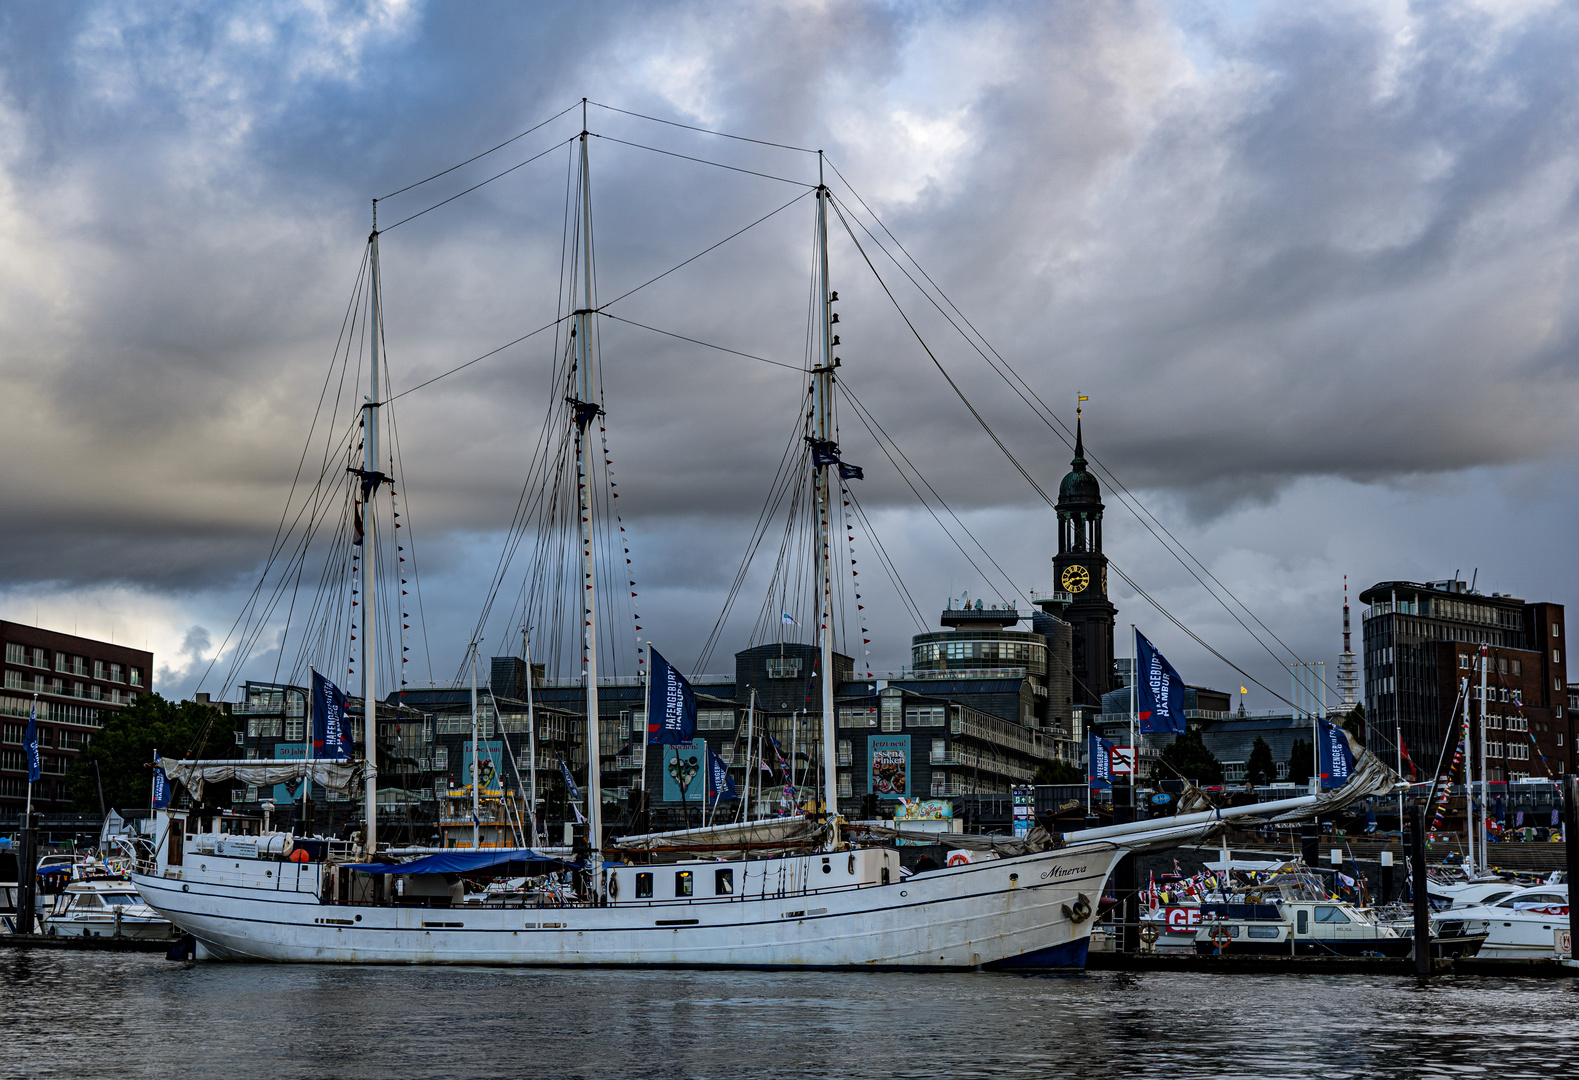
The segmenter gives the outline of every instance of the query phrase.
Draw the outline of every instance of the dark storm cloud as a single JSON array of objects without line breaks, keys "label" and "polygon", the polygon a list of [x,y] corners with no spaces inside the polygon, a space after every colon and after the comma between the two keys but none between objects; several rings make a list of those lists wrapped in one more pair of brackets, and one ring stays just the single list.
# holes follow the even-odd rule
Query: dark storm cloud
[{"label": "dark storm cloud", "polygon": [[[218,597],[252,573],[279,517],[360,258],[370,200],[490,146],[580,99],[823,150],[995,346],[1065,419],[1076,391],[1091,395],[1087,446],[1129,482],[1202,526],[1302,490],[1328,492],[1565,455],[1575,410],[1575,211],[1579,17],[1570,5],[1165,4],[831,5],[147,5],[10,5],[0,16],[0,441],[0,580],[71,587],[105,581]],[[805,396],[800,375],[609,321],[601,330],[611,445],[630,521],[645,530],[647,579],[683,626],[704,628]],[[496,347],[555,316],[568,147],[383,238],[391,369],[398,390]],[[436,574],[470,590],[468,540],[504,526],[552,386],[552,337],[545,335],[398,402],[409,498]],[[1012,574],[1036,586],[1046,555],[1039,504],[943,382],[836,221],[832,246],[847,383],[953,505],[1034,533],[1009,545]],[[791,198],[796,188],[618,144],[593,142],[600,296],[618,295]],[[793,365],[804,357],[812,207],[807,200],[610,310],[626,318]],[[1047,491],[1067,467],[1068,450],[861,234],[859,238],[931,349]],[[843,414],[846,453],[868,467],[862,493],[930,577],[923,590],[978,586],[968,566],[909,532],[932,527],[850,410]],[[718,140],[593,109],[598,133],[802,180],[815,178],[814,157]],[[385,225],[575,133],[575,114],[505,152],[384,204]],[[847,213],[865,214],[836,179]]]}]

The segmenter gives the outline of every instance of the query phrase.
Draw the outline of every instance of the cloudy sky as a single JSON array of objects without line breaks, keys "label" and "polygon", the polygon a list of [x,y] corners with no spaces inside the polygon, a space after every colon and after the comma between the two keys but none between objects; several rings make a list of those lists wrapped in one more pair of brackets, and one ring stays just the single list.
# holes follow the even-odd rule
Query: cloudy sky
[{"label": "cloudy sky", "polygon": [[[369,229],[370,201],[499,143],[580,100],[827,153],[844,177],[954,302],[1062,421],[1086,393],[1088,448],[1264,623],[1303,658],[1336,658],[1343,584],[1477,574],[1481,588],[1564,602],[1575,595],[1576,224],[1579,220],[1579,9],[1543,2],[1158,2],[982,4],[5,4],[0,24],[0,616],[154,648],[163,693],[192,692],[258,575],[312,417]],[[648,634],[689,667],[714,619],[805,389],[800,375],[612,323],[602,329],[609,429]],[[569,138],[580,110],[484,161],[384,203],[385,225],[541,151],[560,148],[474,194],[390,231],[382,240],[390,369],[398,390],[499,346],[554,317]],[[550,396],[551,343],[533,339],[402,400],[400,418],[410,515],[423,543],[424,647],[440,680],[457,669]],[[1017,588],[1051,589],[1052,513],[953,395],[841,230],[831,246],[846,382],[986,546]],[[633,142],[806,183],[816,159],[794,151],[721,140],[592,109],[600,297],[635,286],[796,196],[796,185],[626,146]],[[811,214],[807,200],[612,309],[629,319],[791,364],[803,356]],[[910,591],[928,613],[961,592],[998,597],[914,499],[863,430],[845,426],[846,456],[868,466],[861,492]],[[923,338],[1042,488],[1055,488],[1070,450],[892,268],[880,265]],[[1116,564],[1213,646],[1286,695],[1284,671],[1113,497],[1105,537]],[[1189,680],[1231,688],[1242,681],[1116,580],[1120,618],[1152,633]],[[875,668],[905,663],[912,626],[891,586],[868,584]],[[748,613],[709,666],[745,643]],[[272,665],[266,633],[253,671]]]}]

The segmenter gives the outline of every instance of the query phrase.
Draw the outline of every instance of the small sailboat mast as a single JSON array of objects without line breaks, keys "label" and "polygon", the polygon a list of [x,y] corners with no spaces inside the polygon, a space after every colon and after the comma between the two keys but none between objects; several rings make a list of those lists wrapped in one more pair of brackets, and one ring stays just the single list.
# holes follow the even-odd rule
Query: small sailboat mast
[{"label": "small sailboat mast", "polygon": [[378,470],[379,379],[381,332],[381,294],[375,200],[373,228],[370,236],[371,358],[368,395],[363,406],[363,465],[360,472],[362,509],[364,521],[362,560],[362,607],[360,665],[363,676],[366,817],[365,840],[367,855],[372,856],[377,851],[376,681],[375,619],[376,615],[375,586],[376,532],[374,528],[372,500],[382,477]]},{"label": "small sailboat mast", "polygon": [[821,666],[822,742],[822,799],[830,823],[837,815],[837,759],[835,742],[831,541],[831,523],[833,516],[833,473],[837,466],[837,452],[831,415],[834,365],[831,304],[833,297],[829,285],[827,222],[828,189],[822,182],[822,155],[819,150],[819,185],[817,191],[817,246],[818,260],[819,364],[814,369],[814,452],[817,476],[817,492],[820,524],[818,562]]},{"label": "small sailboat mast", "polygon": [[584,644],[586,691],[587,825],[594,896],[602,898],[600,731],[597,674],[598,651],[590,464],[588,454],[590,427],[601,411],[597,401],[592,327],[593,303],[593,263],[588,146],[584,100],[583,130],[580,136],[581,228],[583,278],[581,306],[574,311],[577,346],[578,397],[572,402],[583,559]]}]

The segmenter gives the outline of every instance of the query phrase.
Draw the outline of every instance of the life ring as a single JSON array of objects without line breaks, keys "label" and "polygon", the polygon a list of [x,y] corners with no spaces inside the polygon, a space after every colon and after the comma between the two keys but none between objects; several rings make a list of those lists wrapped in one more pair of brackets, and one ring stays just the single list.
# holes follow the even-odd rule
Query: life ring
[{"label": "life ring", "polygon": [[615,873],[610,872],[607,877],[607,891],[608,895],[611,900],[617,899],[619,890],[618,887],[618,878]]},{"label": "life ring", "polygon": [[971,860],[968,855],[963,852],[953,852],[947,858],[947,866],[956,866],[969,865]]},{"label": "life ring", "polygon": [[1231,940],[1232,936],[1227,926],[1219,924],[1214,926],[1210,931],[1208,935],[1219,951],[1223,951]]},{"label": "life ring", "polygon": [[307,851],[302,848],[297,848],[290,853],[289,861],[296,863],[306,863],[310,861],[310,857]]}]

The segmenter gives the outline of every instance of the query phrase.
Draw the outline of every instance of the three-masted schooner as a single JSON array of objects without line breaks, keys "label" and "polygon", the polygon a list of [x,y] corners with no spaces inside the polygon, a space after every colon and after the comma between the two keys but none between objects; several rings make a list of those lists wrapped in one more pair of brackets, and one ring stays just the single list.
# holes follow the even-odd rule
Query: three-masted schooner
[{"label": "three-masted schooner", "polygon": [[[734,857],[643,863],[605,860],[602,828],[593,503],[589,495],[588,429],[600,413],[593,317],[590,178],[585,127],[581,133],[579,223],[583,278],[574,320],[577,383],[571,404],[582,548],[589,854],[584,861],[585,898],[548,905],[449,904],[453,875],[535,858],[531,851],[453,851],[402,861],[382,861],[377,836],[376,770],[372,762],[181,762],[174,776],[191,787],[254,772],[272,784],[306,778],[344,792],[364,786],[367,822],[355,851],[315,847],[303,862],[290,837],[236,839],[204,831],[195,812],[161,811],[154,854],[132,876],[145,901],[195,939],[199,958],[320,962],[873,968],[1081,967],[1098,901],[1113,865],[1131,848],[1202,838],[1231,817],[1331,808],[1337,794],[1094,830],[1039,842],[1003,840],[993,857],[906,877],[894,848],[852,845],[841,837],[837,813],[826,821],[750,822],[711,833],[713,847],[740,845]],[[818,178],[815,225],[817,333],[811,366],[815,483],[820,525],[816,538],[820,616],[823,805],[837,807],[830,512],[837,467],[831,418],[835,374],[828,255],[828,189]],[[362,560],[360,659],[366,747],[376,747],[375,530],[367,529]],[[367,397],[363,405],[362,505],[386,478],[379,470],[379,334],[375,328]],[[380,328],[377,228],[370,236],[372,326]],[[1342,802],[1391,788],[1387,775],[1351,780]],[[666,843],[676,848],[697,837],[676,835]]]}]

